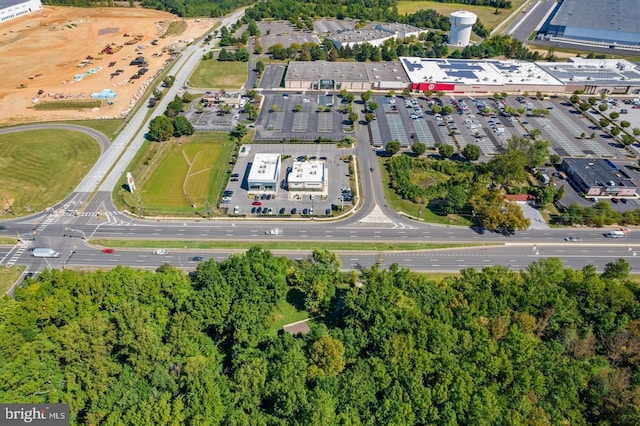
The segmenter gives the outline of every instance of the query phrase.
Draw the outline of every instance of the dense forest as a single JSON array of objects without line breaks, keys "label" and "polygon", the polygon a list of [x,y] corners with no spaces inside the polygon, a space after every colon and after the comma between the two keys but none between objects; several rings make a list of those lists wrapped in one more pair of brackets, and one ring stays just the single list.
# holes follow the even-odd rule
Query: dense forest
[{"label": "dense forest", "polygon": [[[167,265],[152,273],[121,267],[105,272],[46,271],[0,302],[0,399],[4,402],[61,402],[70,404],[71,424],[140,425],[340,425],[471,424],[550,425],[565,424],[640,425],[640,287],[628,279],[629,265],[622,259],[608,265],[600,275],[591,265],[577,271],[565,268],[557,259],[540,260],[519,273],[500,267],[465,270],[458,276],[438,280],[395,267],[343,273],[336,255],[319,250],[307,259],[291,261],[256,248],[218,263],[212,260],[202,263],[191,276]],[[308,334],[294,336],[272,330],[276,307],[287,300],[314,315]]]}]

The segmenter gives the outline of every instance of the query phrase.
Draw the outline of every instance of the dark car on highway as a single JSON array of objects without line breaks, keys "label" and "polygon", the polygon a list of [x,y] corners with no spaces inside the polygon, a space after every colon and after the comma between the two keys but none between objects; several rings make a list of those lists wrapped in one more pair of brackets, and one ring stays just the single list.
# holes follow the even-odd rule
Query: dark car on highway
[{"label": "dark car on highway", "polygon": [[190,261],[197,262],[203,261],[205,259],[201,256],[195,256],[190,258]]}]

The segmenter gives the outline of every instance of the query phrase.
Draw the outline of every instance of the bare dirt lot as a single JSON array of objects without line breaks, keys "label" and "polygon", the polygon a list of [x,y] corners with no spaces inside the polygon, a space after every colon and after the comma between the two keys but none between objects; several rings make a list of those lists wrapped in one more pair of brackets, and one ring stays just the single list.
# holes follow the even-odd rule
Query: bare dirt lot
[{"label": "bare dirt lot", "polygon": [[[187,27],[181,34],[162,37],[172,22],[184,20],[168,13],[140,8],[93,8],[44,7],[42,11],[0,24],[0,73],[3,77],[0,81],[0,125],[6,125],[54,120],[116,118],[126,114],[170,56],[165,50],[173,45],[180,46],[200,36],[216,22],[212,19],[185,20]],[[99,108],[76,110],[35,110],[33,105],[62,99],[71,100],[92,99],[91,94],[100,92],[105,89],[113,90],[116,94],[108,103],[105,99]],[[147,62],[148,71],[136,79],[130,79],[142,69],[129,63],[141,54]],[[102,52],[108,45],[114,53],[109,54]]]}]

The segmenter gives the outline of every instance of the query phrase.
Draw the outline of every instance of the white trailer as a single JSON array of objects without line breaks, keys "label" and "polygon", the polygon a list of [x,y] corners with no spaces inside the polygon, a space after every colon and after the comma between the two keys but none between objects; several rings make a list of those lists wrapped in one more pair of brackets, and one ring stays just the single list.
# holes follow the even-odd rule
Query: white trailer
[{"label": "white trailer", "polygon": [[46,258],[56,258],[60,257],[60,253],[50,248],[34,248],[32,254],[33,257]]}]

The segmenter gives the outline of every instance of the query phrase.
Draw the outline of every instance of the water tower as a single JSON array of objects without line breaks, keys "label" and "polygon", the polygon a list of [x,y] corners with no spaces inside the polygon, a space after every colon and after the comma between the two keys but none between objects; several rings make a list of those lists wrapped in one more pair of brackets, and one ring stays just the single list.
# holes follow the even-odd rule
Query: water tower
[{"label": "water tower", "polygon": [[472,28],[472,26],[477,22],[477,15],[471,12],[465,11],[456,11],[451,13],[450,18],[451,27],[448,44],[452,46],[463,47],[467,46],[469,44]]}]

